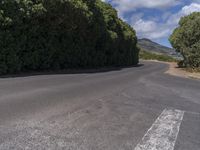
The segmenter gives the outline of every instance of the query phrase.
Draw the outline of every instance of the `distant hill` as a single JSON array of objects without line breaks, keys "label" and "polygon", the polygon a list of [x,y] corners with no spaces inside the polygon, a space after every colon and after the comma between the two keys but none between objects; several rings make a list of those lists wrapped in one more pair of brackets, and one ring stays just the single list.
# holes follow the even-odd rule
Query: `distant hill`
[{"label": "distant hill", "polygon": [[138,46],[143,50],[148,51],[154,53],[164,54],[170,56],[176,57],[180,57],[180,56],[174,49],[167,47],[161,45],[148,39],[144,38],[145,39],[139,39],[138,42]]}]

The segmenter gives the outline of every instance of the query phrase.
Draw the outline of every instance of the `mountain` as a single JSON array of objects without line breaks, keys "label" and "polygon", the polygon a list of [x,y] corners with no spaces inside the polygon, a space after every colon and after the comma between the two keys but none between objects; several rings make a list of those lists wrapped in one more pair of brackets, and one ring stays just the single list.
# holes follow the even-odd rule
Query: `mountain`
[{"label": "mountain", "polygon": [[141,39],[139,39],[138,42],[138,46],[143,50],[148,51],[153,53],[157,53],[171,56],[176,57],[180,57],[180,56],[174,49],[167,47],[164,46],[150,40],[145,38]]}]

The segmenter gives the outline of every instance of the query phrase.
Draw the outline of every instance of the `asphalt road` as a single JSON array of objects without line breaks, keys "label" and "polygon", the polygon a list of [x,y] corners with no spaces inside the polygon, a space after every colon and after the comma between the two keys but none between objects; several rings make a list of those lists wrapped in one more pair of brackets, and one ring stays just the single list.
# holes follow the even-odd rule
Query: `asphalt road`
[{"label": "asphalt road", "polygon": [[20,149],[26,149],[41,150],[46,149],[87,150],[144,150],[148,149],[155,150],[200,150],[200,81],[191,79],[187,79],[171,76],[163,73],[169,67],[165,64],[150,62],[141,62],[145,65],[138,67],[134,67],[98,73],[65,74],[43,75],[7,78],[0,78],[0,150]]}]

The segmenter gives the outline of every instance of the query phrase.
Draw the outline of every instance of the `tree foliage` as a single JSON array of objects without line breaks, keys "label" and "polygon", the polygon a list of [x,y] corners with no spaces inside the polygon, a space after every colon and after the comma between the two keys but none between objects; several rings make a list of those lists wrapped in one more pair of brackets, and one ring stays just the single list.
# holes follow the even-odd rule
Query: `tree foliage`
[{"label": "tree foliage", "polygon": [[0,5],[0,74],[13,73],[21,71],[36,70],[52,70],[72,68],[87,68],[107,66],[113,66],[137,64],[138,62],[138,50],[136,46],[137,40],[134,30],[127,24],[118,18],[116,10],[112,8],[109,4],[104,3],[100,0],[1,0]]},{"label": "tree foliage", "polygon": [[179,23],[179,27],[175,29],[173,33],[170,38],[170,41],[172,45],[177,51],[181,53],[184,59],[183,61],[178,64],[187,67],[191,67],[196,68],[200,67],[200,12],[194,12],[188,16],[181,18],[180,22]]}]

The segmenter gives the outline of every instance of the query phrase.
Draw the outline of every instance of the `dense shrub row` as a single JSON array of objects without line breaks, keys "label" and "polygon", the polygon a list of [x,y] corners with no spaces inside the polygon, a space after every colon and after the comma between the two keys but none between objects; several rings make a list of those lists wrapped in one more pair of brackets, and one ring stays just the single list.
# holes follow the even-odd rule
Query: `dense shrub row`
[{"label": "dense shrub row", "polygon": [[0,74],[13,73],[21,71],[36,70],[52,70],[72,68],[87,68],[107,66],[113,66],[137,64],[138,62],[138,50],[136,47],[137,39],[134,30],[128,25],[118,18],[116,10],[112,8],[109,4],[104,3],[99,0],[1,0],[0,5]]},{"label": "dense shrub row", "polygon": [[175,29],[173,33],[170,38],[170,41],[172,45],[177,51],[181,53],[184,59],[184,60],[178,63],[179,65],[179,66],[196,68],[200,68],[200,12],[195,12],[191,14],[182,18],[181,19],[179,23],[179,27]]}]

